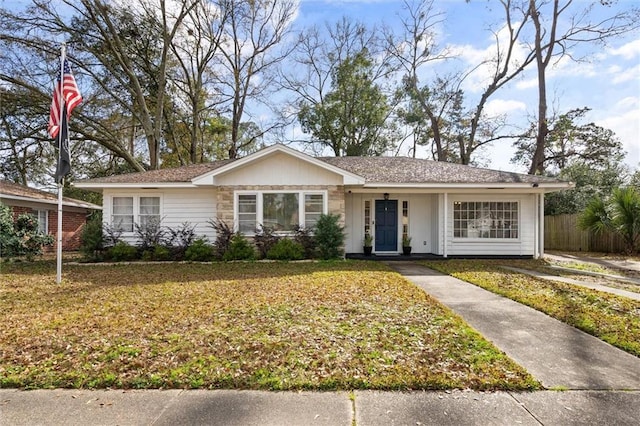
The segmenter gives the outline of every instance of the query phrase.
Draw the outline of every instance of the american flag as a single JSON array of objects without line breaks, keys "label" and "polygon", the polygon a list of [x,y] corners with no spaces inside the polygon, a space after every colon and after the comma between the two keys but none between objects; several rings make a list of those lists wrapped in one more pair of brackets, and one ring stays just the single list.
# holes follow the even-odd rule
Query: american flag
[{"label": "american flag", "polygon": [[48,127],[48,131],[51,137],[55,139],[60,131],[61,121],[61,103],[64,103],[67,113],[66,118],[70,117],[71,113],[76,106],[82,102],[82,97],[68,62],[65,58],[63,66],[62,84],[58,77],[53,94]]}]

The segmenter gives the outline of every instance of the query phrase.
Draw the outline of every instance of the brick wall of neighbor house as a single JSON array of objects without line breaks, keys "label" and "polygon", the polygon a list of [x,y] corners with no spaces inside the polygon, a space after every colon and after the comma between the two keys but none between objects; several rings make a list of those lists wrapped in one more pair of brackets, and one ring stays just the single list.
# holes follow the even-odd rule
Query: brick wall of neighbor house
[{"label": "brick wall of neighbor house", "polygon": [[33,210],[27,207],[17,206],[10,206],[11,209],[13,213],[14,222],[21,215],[25,213],[29,214],[33,214]]},{"label": "brick wall of neighbor house", "polygon": [[259,191],[298,190],[304,190],[315,191],[326,190],[328,195],[328,212],[334,214],[340,214],[340,222],[344,227],[345,221],[345,198],[343,186],[317,186],[222,186],[218,187],[217,198],[217,205],[218,219],[223,221],[229,224],[233,224],[234,218],[234,191],[249,191],[254,190]]},{"label": "brick wall of neighbor house", "polygon": [[[86,222],[87,213],[83,212],[77,212],[63,211],[62,236],[63,240],[62,245],[64,251],[74,251],[79,249],[80,245],[80,239],[83,227]],[[57,210],[48,210],[48,224],[49,234],[53,236],[55,240],[54,245],[43,248],[45,252],[55,252],[57,247],[57,219],[58,215]],[[11,206],[15,220],[22,214],[30,214],[37,215],[36,210],[28,207],[18,206]]]},{"label": "brick wall of neighbor house", "polygon": [[[79,249],[81,243],[80,239],[84,225],[86,224],[87,217],[87,213],[81,212],[75,212],[63,211],[62,224],[62,245],[63,251],[74,251]],[[49,233],[56,238],[55,244],[47,249],[51,250],[56,250],[57,246],[57,229],[58,211],[49,211]]]}]

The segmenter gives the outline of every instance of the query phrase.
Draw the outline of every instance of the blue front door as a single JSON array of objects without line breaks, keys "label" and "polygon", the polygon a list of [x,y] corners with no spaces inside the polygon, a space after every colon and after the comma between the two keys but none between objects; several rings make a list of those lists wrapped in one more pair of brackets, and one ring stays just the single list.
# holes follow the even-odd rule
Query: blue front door
[{"label": "blue front door", "polygon": [[398,249],[397,239],[398,235],[397,210],[397,200],[375,200],[375,251],[397,251]]}]

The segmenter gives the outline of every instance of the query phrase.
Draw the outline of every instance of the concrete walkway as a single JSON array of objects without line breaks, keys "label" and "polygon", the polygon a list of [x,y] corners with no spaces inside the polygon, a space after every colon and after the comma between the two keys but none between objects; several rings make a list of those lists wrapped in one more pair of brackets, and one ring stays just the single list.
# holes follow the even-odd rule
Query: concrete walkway
[{"label": "concrete walkway", "polygon": [[615,259],[604,257],[594,257],[586,255],[566,254],[567,253],[559,254],[555,254],[545,253],[543,257],[563,262],[573,262],[590,263],[616,270],[623,270],[640,272],[640,261],[632,259]]},{"label": "concrete walkway", "polygon": [[127,391],[51,390],[25,391],[0,389],[0,422],[3,426],[24,425],[70,426],[105,425],[218,425],[240,426],[299,425],[363,426],[410,425],[582,425],[589,424],[638,426],[639,420],[640,392],[600,391],[532,392],[528,393],[451,391],[447,392],[387,392],[357,391],[352,394],[345,392],[281,392],[206,390]]},{"label": "concrete walkway", "polygon": [[555,281],[576,285],[625,297],[635,300],[640,301],[640,294],[625,290],[594,283],[582,281],[575,279],[569,278],[546,274],[536,271],[512,267],[500,266],[505,269],[528,275],[546,280]]},{"label": "concrete walkway", "polygon": [[410,262],[392,262],[388,264],[431,295],[449,307],[500,349],[525,368],[548,389],[598,390],[640,390],[640,359],[587,334],[531,308],[463,281]]}]

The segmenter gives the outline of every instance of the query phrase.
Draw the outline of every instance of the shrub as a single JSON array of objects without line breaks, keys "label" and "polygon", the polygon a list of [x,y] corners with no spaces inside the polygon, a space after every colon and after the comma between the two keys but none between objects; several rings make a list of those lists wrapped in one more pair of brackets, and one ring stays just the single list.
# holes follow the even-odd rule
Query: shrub
[{"label": "shrub", "polygon": [[222,258],[229,249],[231,244],[231,241],[235,234],[232,227],[231,227],[225,222],[217,219],[213,219],[208,221],[211,227],[215,230],[216,234],[216,240],[214,244],[216,251],[217,257]]},{"label": "shrub", "polygon": [[114,247],[117,243],[121,241],[121,235],[123,231],[119,229],[108,224],[104,224],[103,229],[103,235],[104,247]]},{"label": "shrub", "polygon": [[188,222],[184,222],[177,229],[169,228],[171,227],[166,228],[166,237],[165,239],[166,243],[170,248],[171,254],[174,259],[180,259],[184,258],[187,248],[192,245],[196,238],[195,229],[195,225],[192,225]]},{"label": "shrub", "polygon": [[267,254],[267,259],[282,260],[298,260],[303,259],[305,254],[304,249],[301,245],[293,240],[287,238],[283,238],[278,241],[269,251]]},{"label": "shrub", "polygon": [[322,214],[319,218],[316,224],[315,241],[319,257],[323,259],[331,259],[343,257],[343,246],[346,236],[344,232],[344,228],[339,224],[340,216],[331,214],[326,215]]},{"label": "shrub", "polygon": [[257,249],[259,253],[261,258],[266,258],[268,253],[281,238],[274,234],[275,230],[271,227],[265,227],[260,224],[260,228],[256,230],[256,234],[254,238],[254,242]]},{"label": "shrub", "polygon": [[170,249],[162,245],[156,245],[153,249],[149,249],[143,252],[142,256],[142,260],[147,261],[165,261],[170,259]]},{"label": "shrub", "polygon": [[235,260],[251,260],[255,259],[256,253],[254,248],[248,240],[241,234],[234,234],[230,242],[229,249],[223,254],[222,259],[226,261]]},{"label": "shrub", "polygon": [[304,254],[305,258],[313,258],[315,254],[315,242],[314,237],[312,233],[313,229],[309,228],[305,228],[298,226],[295,229],[294,241],[301,245],[304,250]]},{"label": "shrub", "polygon": [[153,251],[156,246],[160,245],[164,238],[165,232],[161,224],[161,220],[150,218],[145,225],[134,224],[135,231],[137,238],[138,246],[142,252],[149,250]]},{"label": "shrub", "polygon": [[127,261],[136,260],[138,257],[138,249],[134,246],[130,245],[123,241],[119,241],[112,247],[108,251],[108,257],[112,260],[117,262],[122,261]]},{"label": "shrub", "polygon": [[207,240],[203,238],[198,238],[186,249],[185,254],[185,260],[192,261],[198,261],[205,262],[213,260],[214,256],[214,247],[207,243]]},{"label": "shrub", "polygon": [[26,256],[27,260],[31,261],[37,255],[42,254],[42,247],[54,244],[54,238],[50,235],[46,235],[39,232],[37,219],[33,216],[28,214],[20,214],[14,224],[12,212],[9,207],[0,204],[0,254],[4,257],[10,258],[16,256]]},{"label": "shrub", "polygon": [[80,251],[86,260],[91,261],[95,261],[100,259],[104,246],[104,239],[102,223],[102,213],[98,211],[91,214],[82,231],[80,239],[81,244],[80,247]]}]

